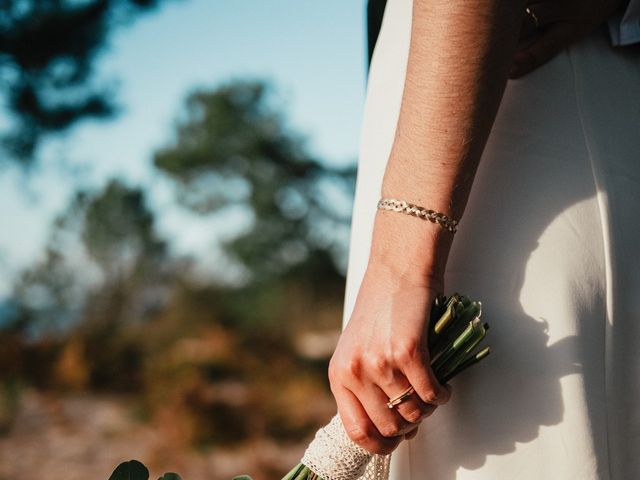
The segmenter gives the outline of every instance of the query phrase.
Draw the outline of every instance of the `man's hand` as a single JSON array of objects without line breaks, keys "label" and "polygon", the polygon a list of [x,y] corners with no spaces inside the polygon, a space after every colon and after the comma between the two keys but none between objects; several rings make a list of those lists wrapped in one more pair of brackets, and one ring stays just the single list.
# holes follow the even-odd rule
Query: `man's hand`
[{"label": "man's hand", "polygon": [[541,1],[533,0],[528,3],[529,13],[525,12],[520,39],[520,46],[514,56],[509,78],[518,78],[528,73],[542,65],[559,53],[564,47],[586,35],[598,27],[621,6],[623,0],[547,0]]}]

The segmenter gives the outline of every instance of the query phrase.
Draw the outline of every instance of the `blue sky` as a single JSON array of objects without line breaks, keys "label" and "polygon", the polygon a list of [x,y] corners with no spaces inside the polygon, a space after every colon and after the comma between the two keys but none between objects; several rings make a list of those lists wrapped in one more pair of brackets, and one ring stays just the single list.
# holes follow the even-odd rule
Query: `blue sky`
[{"label": "blue sky", "polygon": [[[196,87],[212,87],[234,78],[267,79],[276,87],[278,101],[287,114],[292,127],[308,137],[310,150],[324,160],[334,163],[352,162],[356,159],[365,89],[365,2],[337,0],[318,2],[295,0],[168,0],[162,9],[117,32],[99,63],[100,78],[118,80],[118,100],[123,110],[116,119],[108,122],[86,122],[65,136],[46,145],[43,165],[26,177],[15,168],[0,169],[0,216],[5,229],[0,236],[0,296],[5,295],[15,272],[36,260],[46,238],[53,215],[62,210],[79,182],[97,187],[113,176],[150,187],[152,204],[159,214],[160,229],[171,238],[177,251],[205,256],[214,250],[215,239],[231,233],[220,228],[230,219],[207,223],[182,211],[173,204],[171,188],[151,167],[151,153],[171,140],[172,126],[187,92]],[[238,229],[242,226],[242,218],[237,218]]]}]

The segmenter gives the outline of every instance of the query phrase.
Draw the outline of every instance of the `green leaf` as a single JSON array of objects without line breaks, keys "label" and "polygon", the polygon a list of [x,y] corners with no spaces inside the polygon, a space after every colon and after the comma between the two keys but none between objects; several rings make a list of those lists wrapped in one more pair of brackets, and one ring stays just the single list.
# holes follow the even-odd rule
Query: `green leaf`
[{"label": "green leaf", "polygon": [[109,480],[148,480],[149,476],[149,471],[142,463],[136,460],[129,460],[131,461],[124,462],[117,466],[109,478]]},{"label": "green leaf", "polygon": [[232,480],[252,480],[252,478],[250,476],[246,475],[241,475],[233,478]]},{"label": "green leaf", "polygon": [[182,479],[178,474],[171,472],[167,472],[169,473],[166,473],[161,477],[157,480],[182,480]]}]

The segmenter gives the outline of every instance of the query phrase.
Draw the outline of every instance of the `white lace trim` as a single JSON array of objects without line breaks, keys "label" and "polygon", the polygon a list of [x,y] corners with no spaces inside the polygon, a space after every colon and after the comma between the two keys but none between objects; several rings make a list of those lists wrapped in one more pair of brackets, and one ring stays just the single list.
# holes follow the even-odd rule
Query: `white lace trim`
[{"label": "white lace trim", "polygon": [[356,444],[348,437],[339,415],[335,415],[327,425],[319,430],[307,449],[301,461],[324,480],[388,480],[389,476],[390,455],[374,455]]}]

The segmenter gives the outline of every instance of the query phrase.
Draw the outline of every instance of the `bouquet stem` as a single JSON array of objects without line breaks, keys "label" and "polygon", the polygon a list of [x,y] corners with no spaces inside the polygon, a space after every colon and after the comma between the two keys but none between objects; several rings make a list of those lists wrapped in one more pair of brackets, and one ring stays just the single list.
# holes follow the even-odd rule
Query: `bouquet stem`
[{"label": "bouquet stem", "polygon": [[[490,347],[475,350],[484,338],[489,327],[480,320],[481,312],[481,302],[471,301],[468,297],[454,294],[448,300],[443,295],[435,298],[430,314],[428,347],[431,357],[431,366],[440,383],[446,383],[463,371],[485,358],[490,352]],[[350,440],[338,414],[326,426],[320,429],[306,451],[301,462],[292,469],[282,480],[355,480],[359,478],[383,479],[388,477],[389,456],[373,455]],[[249,477],[236,477],[245,479]]]}]

